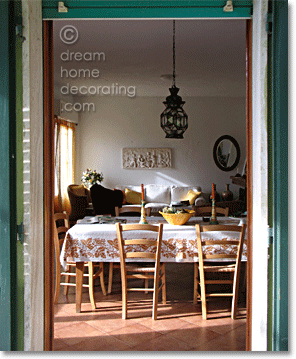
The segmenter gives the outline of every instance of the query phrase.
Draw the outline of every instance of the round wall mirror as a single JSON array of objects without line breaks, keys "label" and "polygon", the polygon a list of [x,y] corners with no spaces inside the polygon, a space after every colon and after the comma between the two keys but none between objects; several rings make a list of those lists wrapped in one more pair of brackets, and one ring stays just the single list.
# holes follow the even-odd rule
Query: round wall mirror
[{"label": "round wall mirror", "polygon": [[240,148],[238,143],[233,137],[228,135],[225,135],[218,138],[214,145],[213,154],[214,160],[218,168],[224,171],[230,171],[236,168],[239,162],[240,158]]}]

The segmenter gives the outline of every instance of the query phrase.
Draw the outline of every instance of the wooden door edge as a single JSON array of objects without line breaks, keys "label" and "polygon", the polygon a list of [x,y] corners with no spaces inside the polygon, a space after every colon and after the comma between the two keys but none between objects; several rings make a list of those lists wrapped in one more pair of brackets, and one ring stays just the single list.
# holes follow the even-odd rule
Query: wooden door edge
[{"label": "wooden door edge", "polygon": [[253,151],[252,150],[252,20],[247,20],[246,23],[246,110],[247,132],[247,226],[248,230],[247,235],[247,256],[248,260],[247,265],[247,311],[246,334],[246,351],[251,351],[252,345],[251,341],[252,335],[252,254],[253,250],[252,235],[252,220],[253,216],[252,209],[253,204],[252,199],[252,167],[253,163],[252,158]]},{"label": "wooden door edge", "polygon": [[44,251],[44,351],[51,351],[53,348],[54,312],[53,302],[54,274],[54,270],[53,266],[54,262],[53,227],[54,199],[54,149],[53,145],[54,127],[54,123],[53,119],[54,113],[53,106],[54,106],[53,51],[53,20],[43,21],[43,68],[44,90],[44,244],[45,242]]}]

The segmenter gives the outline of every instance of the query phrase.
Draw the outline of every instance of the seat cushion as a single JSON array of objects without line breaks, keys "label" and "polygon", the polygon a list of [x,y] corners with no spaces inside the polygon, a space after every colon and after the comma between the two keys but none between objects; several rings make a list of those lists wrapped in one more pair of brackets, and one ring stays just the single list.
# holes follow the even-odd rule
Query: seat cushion
[{"label": "seat cushion", "polygon": [[169,204],[170,204],[171,200],[171,188],[170,186],[151,184],[147,185],[145,185],[145,202],[148,203]]}]

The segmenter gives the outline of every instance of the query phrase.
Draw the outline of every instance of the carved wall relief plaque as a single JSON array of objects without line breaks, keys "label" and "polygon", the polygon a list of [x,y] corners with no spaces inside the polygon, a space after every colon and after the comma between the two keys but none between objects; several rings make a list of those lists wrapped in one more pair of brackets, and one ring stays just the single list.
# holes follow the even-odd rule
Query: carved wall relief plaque
[{"label": "carved wall relief plaque", "polygon": [[123,169],[143,169],[164,168],[171,168],[171,148],[123,148],[122,153],[122,159]]}]

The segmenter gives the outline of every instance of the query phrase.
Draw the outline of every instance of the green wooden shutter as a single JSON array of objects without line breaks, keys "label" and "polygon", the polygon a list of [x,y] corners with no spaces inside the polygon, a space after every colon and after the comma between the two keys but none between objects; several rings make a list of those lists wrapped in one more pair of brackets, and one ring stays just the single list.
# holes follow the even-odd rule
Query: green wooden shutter
[{"label": "green wooden shutter", "polygon": [[270,84],[269,93],[271,94],[270,98],[270,114],[269,118],[270,126],[270,139],[269,154],[272,171],[270,171],[271,208],[270,219],[270,224],[273,229],[273,241],[270,253],[272,255],[269,276],[269,284],[273,283],[269,292],[269,302],[270,306],[269,317],[269,350],[278,351],[288,351],[288,220],[289,216],[288,211],[288,106],[288,1],[284,0],[272,0],[269,5],[270,16],[269,17],[269,60]]},{"label": "green wooden shutter", "polygon": [[[24,221],[24,192],[23,181],[24,177],[23,173],[24,169],[23,158],[23,94],[22,71],[22,46],[23,42],[22,33],[22,8],[20,0],[15,0],[15,21],[17,25],[18,34],[15,39],[15,65],[16,69],[15,74],[16,97],[15,101],[16,119],[16,208],[16,222],[22,232],[22,225]],[[16,311],[17,319],[17,351],[24,351],[24,255],[23,238],[24,234],[19,233],[20,240],[17,241],[17,297],[16,295],[17,305]]]},{"label": "green wooden shutter", "polygon": [[0,243],[1,247],[0,254],[0,351],[16,350],[16,275],[16,141],[15,92],[15,37],[14,16],[14,5],[12,1],[0,1],[0,34],[1,42],[0,73],[1,77],[0,86],[0,161],[1,165],[0,178]]}]

